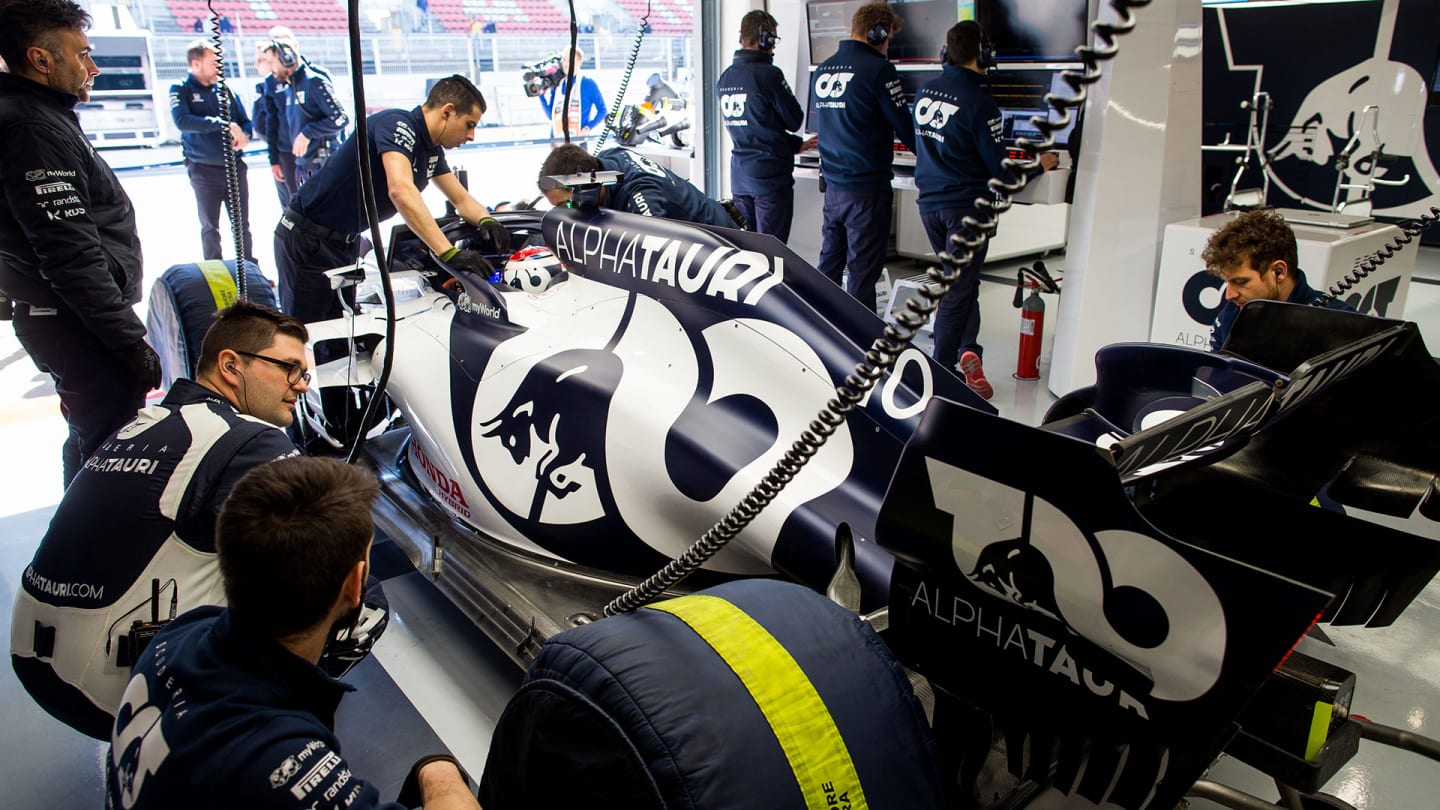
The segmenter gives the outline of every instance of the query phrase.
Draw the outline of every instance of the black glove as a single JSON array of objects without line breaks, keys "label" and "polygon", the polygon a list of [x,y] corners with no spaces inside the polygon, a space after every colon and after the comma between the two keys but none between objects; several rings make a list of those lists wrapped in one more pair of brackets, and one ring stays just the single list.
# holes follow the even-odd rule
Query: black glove
[{"label": "black glove", "polygon": [[121,352],[124,361],[134,373],[142,394],[159,387],[162,380],[160,359],[154,350],[142,339]]},{"label": "black glove", "polygon": [[460,270],[467,271],[488,280],[494,271],[491,265],[482,254],[474,250],[466,249],[454,249],[454,252],[449,254],[448,258],[442,256],[443,260],[452,267]]},{"label": "black glove", "polygon": [[475,225],[485,246],[494,248],[490,252],[497,254],[502,254],[508,251],[510,244],[510,235],[507,229],[493,217],[485,217]]},{"label": "black glove", "polygon": [[425,766],[437,760],[444,760],[453,763],[467,786],[473,785],[469,776],[454,757],[446,754],[424,756],[416,761],[403,783],[396,801],[401,805],[408,808],[422,807],[424,798],[420,793],[419,778],[419,772]]}]

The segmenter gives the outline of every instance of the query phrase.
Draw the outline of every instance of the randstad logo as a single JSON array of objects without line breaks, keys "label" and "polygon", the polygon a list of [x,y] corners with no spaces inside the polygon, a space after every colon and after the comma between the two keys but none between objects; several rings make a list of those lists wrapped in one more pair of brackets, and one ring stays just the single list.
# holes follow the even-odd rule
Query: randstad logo
[{"label": "randstad logo", "polygon": [[815,83],[815,95],[821,99],[836,98],[843,96],[848,86],[848,82],[853,78],[853,73],[847,72],[845,73],[824,73],[817,76]]},{"label": "randstad logo", "polygon": [[733,94],[722,95],[720,99],[720,105],[722,116],[726,118],[735,119],[744,117],[747,99],[747,94],[743,93]]},{"label": "randstad logo", "polygon": [[950,118],[958,109],[958,105],[940,101],[929,97],[923,96],[917,100],[915,108],[915,120],[918,126],[928,126],[938,129],[944,128]]}]

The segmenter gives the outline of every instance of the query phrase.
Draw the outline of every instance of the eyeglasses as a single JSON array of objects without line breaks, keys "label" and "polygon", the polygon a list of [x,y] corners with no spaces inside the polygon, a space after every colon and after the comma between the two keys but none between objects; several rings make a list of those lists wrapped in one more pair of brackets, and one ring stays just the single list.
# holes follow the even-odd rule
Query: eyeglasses
[{"label": "eyeglasses", "polygon": [[304,363],[298,362],[286,361],[251,352],[237,351],[237,354],[261,360],[286,370],[289,385],[295,385],[303,381],[308,384],[312,378],[311,372],[305,370]]}]

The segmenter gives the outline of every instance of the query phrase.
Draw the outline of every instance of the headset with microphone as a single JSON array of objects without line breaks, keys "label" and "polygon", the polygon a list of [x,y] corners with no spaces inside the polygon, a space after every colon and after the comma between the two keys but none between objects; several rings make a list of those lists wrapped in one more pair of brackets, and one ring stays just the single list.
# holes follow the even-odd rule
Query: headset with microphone
[{"label": "headset with microphone", "polygon": [[886,42],[891,37],[890,23],[881,21],[874,24],[870,28],[866,33],[866,41],[873,46],[878,47]]},{"label": "headset with microphone", "polygon": [[293,46],[280,40],[272,40],[269,47],[274,51],[276,60],[283,68],[292,69],[298,65],[299,61],[299,55]]},{"label": "headset with microphone", "polygon": [[[995,51],[993,46],[984,34],[981,28],[981,35],[978,46],[976,60],[979,70],[986,71],[996,66],[997,62]],[[948,45],[942,45],[939,56],[942,64],[951,64],[948,51]],[[979,27],[977,22],[975,27]]]},{"label": "headset with microphone", "polygon": [[777,24],[773,17],[769,17],[767,21],[767,25],[758,32],[757,42],[758,46],[761,50],[773,50],[780,39],[776,30]]}]

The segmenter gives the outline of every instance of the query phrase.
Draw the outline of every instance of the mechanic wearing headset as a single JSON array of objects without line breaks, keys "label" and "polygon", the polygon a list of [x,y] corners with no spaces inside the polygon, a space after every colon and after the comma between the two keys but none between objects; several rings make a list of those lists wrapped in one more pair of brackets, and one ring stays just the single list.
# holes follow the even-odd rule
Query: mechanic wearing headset
[{"label": "mechanic wearing headset", "polygon": [[288,88],[284,93],[284,101],[276,104],[277,113],[286,116],[285,126],[291,139],[290,148],[295,160],[295,176],[297,185],[304,185],[332,156],[345,138],[350,119],[337,99],[329,72],[310,63],[297,49],[293,39],[274,39],[266,49],[270,56],[272,74],[276,80]]},{"label": "mechanic wearing headset", "polygon": [[860,7],[852,16],[851,39],[840,42],[836,53],[815,69],[811,92],[815,99],[822,171],[825,184],[821,254],[816,268],[839,285],[848,266],[847,291],[872,311],[876,304],[875,285],[882,271],[889,239],[893,199],[891,184],[893,155],[891,132],[913,151],[915,133],[896,69],[887,59],[890,40],[901,29],[902,19],[884,2],[872,2]]},{"label": "mechanic wearing headset", "polygon": [[1225,343],[1242,306],[1252,300],[1271,300],[1310,305],[1323,305],[1330,309],[1354,312],[1355,308],[1344,300],[1334,299],[1310,287],[1303,271],[1298,266],[1297,249],[1293,230],[1275,210],[1258,210],[1244,213],[1211,235],[1202,253],[1202,259],[1209,273],[1224,280],[1224,299],[1212,328],[1210,349],[1217,352]]},{"label": "mechanic wearing headset", "polygon": [[114,173],[91,146],[76,117],[75,105],[88,99],[97,69],[86,34],[91,17],[72,0],[0,0],[0,54],[9,70],[0,74],[0,216],[0,288],[14,303],[14,334],[39,370],[52,376],[69,430],[62,452],[65,483],[69,483],[92,452],[143,405],[146,392],[161,382],[159,358],[145,341],[146,329],[132,307],[140,301],[143,265],[134,207]]},{"label": "mechanic wearing headset", "polygon": [[[993,66],[993,57],[980,24],[966,20],[951,27],[946,35],[941,76],[926,83],[916,95],[914,114],[916,167],[914,173],[921,219],[933,250],[947,251],[950,235],[976,236],[962,225],[964,217],[982,218],[977,198],[995,199],[986,182],[991,178],[1013,179],[1002,163],[1007,153],[1001,139],[1002,113],[982,82],[986,70]],[[934,358],[947,368],[960,369],[969,388],[988,400],[994,392],[984,375],[978,338],[981,319],[978,300],[979,278],[988,247],[988,241],[973,256],[938,307],[934,327]],[[1038,160],[1046,171],[1059,163],[1056,155],[1043,153]]]},{"label": "mechanic wearing headset", "polygon": [[162,629],[138,661],[123,696],[106,760],[106,806],[134,810],[189,807],[226,808],[345,808],[369,810],[424,806],[428,810],[479,810],[474,795],[453,756],[426,756],[414,765],[397,803],[381,803],[377,788],[352,772],[341,754],[334,720],[339,702],[352,687],[335,679],[321,664],[335,628],[351,626],[362,609],[374,530],[370,512],[380,491],[372,473],[335,459],[296,457],[257,467],[236,483],[215,524],[219,575],[228,607],[208,606],[191,610]]},{"label": "mechanic wearing headset", "polygon": [[[234,152],[240,220],[246,247],[246,258],[253,262],[253,247],[248,218],[248,179],[242,152],[253,132],[251,120],[233,90],[227,87],[230,120],[227,124],[221,116],[219,90],[219,60],[211,42],[198,38],[190,44],[187,53],[190,74],[185,81],[171,86],[169,97],[172,118],[182,135],[182,146],[189,180],[195,195],[201,224],[202,253],[205,260],[222,259],[219,219],[221,207],[230,208],[226,174],[227,152]],[[237,212],[229,210],[233,226]]]},{"label": "mechanic wearing headset", "polygon": [[[305,347],[308,336],[304,324],[267,308],[240,301],[220,313],[203,338],[195,380],[177,379],[162,402],[144,409],[100,446],[67,490],[18,587],[12,614],[11,651],[13,669],[29,693],[46,712],[85,734],[106,741],[145,630],[136,631],[132,624],[152,625],[193,607],[223,603],[215,545],[215,522],[220,506],[237,480],[249,470],[297,451],[281,429],[293,420],[296,400],[307,391]],[[360,658],[385,626],[384,597],[377,587],[367,598],[366,634],[355,634],[349,644],[335,646],[325,666],[338,674]]]},{"label": "mechanic wearing headset", "polygon": [[[470,142],[487,105],[479,90],[465,77],[454,75],[436,82],[423,106],[382,111],[367,117],[367,133],[378,218],[383,221],[398,213],[433,252],[447,262],[489,278],[492,269],[481,253],[457,248],[446,237],[425,204],[420,192],[433,180],[465,221],[477,225],[493,253],[503,253],[509,246],[509,234],[459,182],[445,160],[444,151]],[[279,278],[279,299],[282,310],[307,323],[339,317],[343,309],[324,271],[357,263],[361,252],[360,236],[370,225],[361,202],[357,139],[347,140],[313,180],[302,186],[282,215],[275,232],[275,255]],[[354,287],[343,289],[348,302],[353,306]],[[317,355],[317,364],[330,359]]]},{"label": "mechanic wearing headset", "polygon": [[804,113],[780,69],[773,65],[773,52],[779,38],[777,20],[764,10],[753,10],[742,18],[740,29],[740,49],[734,53],[734,63],[720,75],[716,91],[720,112],[734,145],[731,157],[731,184],[734,201],[753,231],[773,235],[782,242],[788,241],[793,214],[794,184],[793,175],[794,155],[805,145],[801,138],[790,133],[801,128]]},{"label": "mechanic wearing headset", "polygon": [[298,45],[292,31],[286,26],[274,26],[268,32],[269,41],[257,45],[256,64],[257,76],[264,76],[263,81],[256,83],[257,98],[251,115],[255,135],[266,140],[268,161],[282,208],[299,188],[296,176],[293,148],[293,137],[289,130],[288,115],[284,110],[289,88],[275,76],[274,57],[278,50],[276,43],[281,41],[298,53]]},{"label": "mechanic wearing headset", "polygon": [[621,174],[615,185],[600,188],[600,205],[608,209],[680,221],[734,228],[739,224],[723,205],[707,197],[691,183],[632,150],[621,147],[613,147],[593,156],[580,146],[571,144],[554,149],[542,165],[538,180],[539,188],[551,205],[560,206],[570,202],[572,191],[555,181],[551,177],[612,170]]}]

